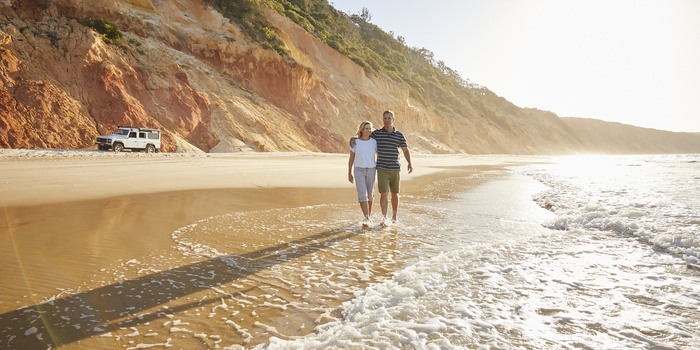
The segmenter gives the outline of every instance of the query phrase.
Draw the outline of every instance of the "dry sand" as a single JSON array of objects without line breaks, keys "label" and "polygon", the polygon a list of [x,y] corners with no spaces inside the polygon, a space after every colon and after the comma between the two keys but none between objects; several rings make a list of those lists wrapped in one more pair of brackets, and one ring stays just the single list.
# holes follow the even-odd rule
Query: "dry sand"
[{"label": "dry sand", "polygon": [[[172,232],[195,221],[222,214],[280,208],[295,208],[325,203],[349,205],[356,202],[354,186],[347,182],[347,154],[268,153],[234,154],[118,154],[89,151],[0,150],[0,202],[4,214],[0,226],[0,328],[7,326],[6,322],[23,323],[12,319],[53,299],[67,304],[75,303],[71,296],[80,291],[80,299],[103,297],[114,285],[94,276],[137,262],[151,253],[173,251]],[[414,173],[403,172],[403,194],[415,193],[438,179],[475,172],[530,160],[504,156],[433,155],[413,155]],[[31,323],[8,334],[0,334],[0,348],[11,335],[19,337],[13,342],[25,345],[65,344],[64,348],[86,348],[109,345],[111,340],[94,336],[94,330],[74,325],[54,332],[51,342],[45,336],[37,342]],[[149,313],[166,306],[187,309],[185,298],[205,291],[188,289],[184,293],[162,297],[142,292],[140,303],[107,298],[103,301],[117,310]],[[261,261],[259,269],[267,268],[280,259],[259,260],[282,244],[289,243],[291,236],[257,237],[241,233],[238,256]],[[294,237],[294,244],[343,239],[331,230],[322,233],[311,232]],[[280,321],[285,315],[278,310],[257,316],[288,334],[302,334],[314,328],[286,330]],[[222,283],[238,280],[237,272],[211,258],[205,263],[222,278]],[[179,260],[174,262],[162,261],[158,268],[174,273],[206,262]],[[111,324],[116,335],[131,332],[127,320],[121,315],[99,320]],[[110,282],[123,283],[142,281],[144,272],[109,276]],[[248,334],[247,345],[256,344],[272,334]],[[85,318],[84,314],[69,315],[53,314],[54,322],[60,323],[62,319]],[[352,296],[345,295],[337,300],[319,302],[321,307],[331,307]],[[346,215],[360,217],[359,206]],[[318,315],[307,315],[310,323],[319,322]],[[44,316],[44,324],[51,323],[50,317]]]},{"label": "dry sand", "polygon": [[[352,188],[347,181],[347,155],[337,154],[301,153],[191,154],[174,153],[153,155],[126,152],[121,154],[91,151],[58,151],[0,150],[0,204],[6,207],[32,205],[138,194],[188,190],[239,188]],[[413,155],[415,171],[411,174],[403,173],[402,179],[407,181],[451,168],[490,165],[501,165],[511,162],[522,162],[523,159],[507,156],[433,155]]]}]

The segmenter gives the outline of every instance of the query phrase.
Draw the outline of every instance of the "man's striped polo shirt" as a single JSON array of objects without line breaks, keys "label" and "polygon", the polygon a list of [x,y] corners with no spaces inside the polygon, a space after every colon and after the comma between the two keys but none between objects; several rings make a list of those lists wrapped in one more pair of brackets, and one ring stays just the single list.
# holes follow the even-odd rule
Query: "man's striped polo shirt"
[{"label": "man's striped polo shirt", "polygon": [[388,132],[383,128],[374,131],[372,135],[377,142],[377,169],[388,170],[392,170],[401,171],[401,166],[399,160],[399,148],[404,147],[408,147],[404,134],[394,128],[392,132]]}]

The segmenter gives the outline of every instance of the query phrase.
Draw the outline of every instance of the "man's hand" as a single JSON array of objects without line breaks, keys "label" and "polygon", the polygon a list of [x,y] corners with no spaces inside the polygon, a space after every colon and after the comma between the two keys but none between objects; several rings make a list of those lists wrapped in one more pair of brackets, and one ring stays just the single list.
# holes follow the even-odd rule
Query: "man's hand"
[{"label": "man's hand", "polygon": [[351,149],[352,148],[355,146],[357,137],[351,137],[349,141],[349,145]]},{"label": "man's hand", "polygon": [[350,183],[354,183],[354,179],[352,174],[348,174],[348,179]]},{"label": "man's hand", "polygon": [[408,168],[408,173],[412,173],[413,169],[411,158],[410,149],[409,151],[408,147],[401,147],[404,154],[404,156],[407,161],[408,165],[407,170]]}]

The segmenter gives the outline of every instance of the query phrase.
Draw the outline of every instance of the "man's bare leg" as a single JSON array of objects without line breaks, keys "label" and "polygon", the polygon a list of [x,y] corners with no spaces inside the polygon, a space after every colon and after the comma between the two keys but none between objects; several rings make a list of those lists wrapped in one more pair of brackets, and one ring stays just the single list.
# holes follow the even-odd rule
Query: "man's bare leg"
[{"label": "man's bare leg", "polygon": [[392,221],[395,222],[397,221],[397,217],[399,204],[399,194],[397,193],[392,193],[391,203],[392,205],[392,212],[393,210],[392,217]]},{"label": "man's bare leg", "polygon": [[380,203],[382,214],[382,221],[386,220],[387,219],[388,205],[388,197],[389,193],[385,192],[386,193],[380,193]]}]

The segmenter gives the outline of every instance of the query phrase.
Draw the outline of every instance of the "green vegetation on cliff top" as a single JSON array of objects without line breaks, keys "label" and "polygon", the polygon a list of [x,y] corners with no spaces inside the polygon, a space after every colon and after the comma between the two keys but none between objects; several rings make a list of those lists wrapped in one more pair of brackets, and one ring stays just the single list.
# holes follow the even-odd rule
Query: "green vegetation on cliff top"
[{"label": "green vegetation on cliff top", "polygon": [[409,88],[411,98],[443,113],[463,115],[465,110],[470,110],[476,106],[485,107],[473,99],[475,95],[487,95],[492,98],[497,97],[487,89],[472,84],[442,62],[434,60],[434,54],[426,48],[412,48],[407,46],[403,37],[394,37],[393,33],[387,33],[370,22],[372,16],[366,8],[357,14],[347,14],[332,7],[327,0],[207,0],[228,18],[237,22],[255,39],[265,46],[285,55],[287,50],[271,28],[273,27],[265,18],[262,6],[266,6],[287,17],[323,42],[354,61],[368,72],[385,75]]}]

